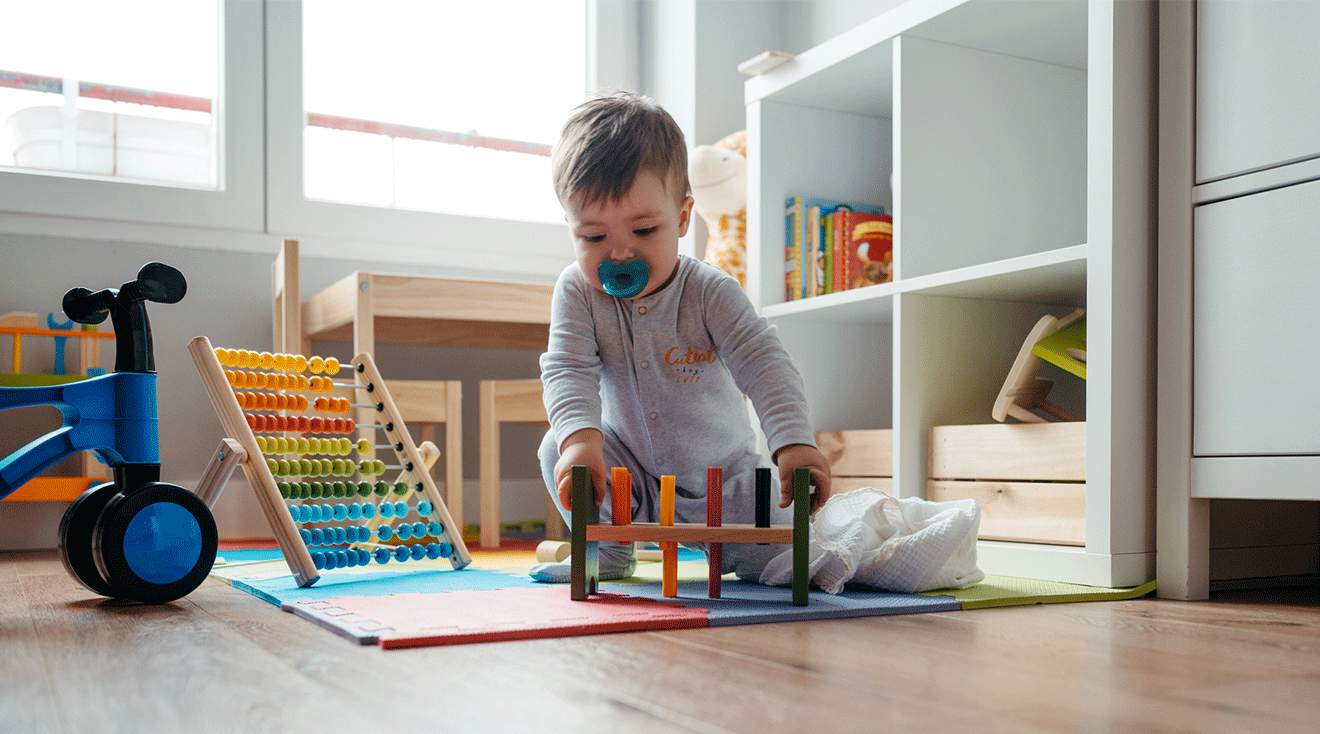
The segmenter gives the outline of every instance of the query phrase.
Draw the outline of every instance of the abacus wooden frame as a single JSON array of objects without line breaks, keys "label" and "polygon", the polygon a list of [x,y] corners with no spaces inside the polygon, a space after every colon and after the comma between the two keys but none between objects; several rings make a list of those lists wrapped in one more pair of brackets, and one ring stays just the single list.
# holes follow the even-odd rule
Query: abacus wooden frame
[{"label": "abacus wooden frame", "polygon": [[[189,342],[188,349],[199,371],[203,384],[226,434],[238,443],[248,457],[241,465],[299,587],[315,585],[320,575],[295,523],[287,511],[272,474],[265,462],[262,452],[217,358],[209,339],[200,335]],[[378,388],[372,392],[384,406],[382,415],[396,427],[387,433],[390,441],[403,447],[398,453],[403,461],[413,465],[412,477],[422,485],[423,496],[431,503],[445,525],[445,532],[454,548],[451,563],[456,570],[471,563],[471,557],[462,539],[461,529],[456,529],[447,508],[426,468],[425,464],[369,354],[361,353],[353,359],[355,375]]]}]

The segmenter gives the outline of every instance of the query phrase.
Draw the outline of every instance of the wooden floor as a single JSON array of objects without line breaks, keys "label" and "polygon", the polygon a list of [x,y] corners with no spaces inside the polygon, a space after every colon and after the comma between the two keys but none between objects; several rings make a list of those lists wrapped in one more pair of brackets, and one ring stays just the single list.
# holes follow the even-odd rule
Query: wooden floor
[{"label": "wooden floor", "polygon": [[184,600],[163,606],[140,606],[99,599],[72,582],[53,553],[0,553],[0,732],[52,732],[491,732],[882,732],[1307,732],[1320,730],[1320,593],[1314,589],[1223,593],[1199,604],[1146,599],[663,632],[649,632],[394,651],[358,646],[212,579]]}]

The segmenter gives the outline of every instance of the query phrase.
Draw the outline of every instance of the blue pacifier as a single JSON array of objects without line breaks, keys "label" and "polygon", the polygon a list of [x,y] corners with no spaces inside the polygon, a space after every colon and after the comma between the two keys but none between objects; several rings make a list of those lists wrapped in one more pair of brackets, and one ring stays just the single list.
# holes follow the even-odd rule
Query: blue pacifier
[{"label": "blue pacifier", "polygon": [[598,277],[606,293],[614,297],[626,299],[634,297],[642,293],[649,281],[649,268],[644,260],[635,260],[624,264],[619,264],[606,261],[601,263],[597,271]]}]

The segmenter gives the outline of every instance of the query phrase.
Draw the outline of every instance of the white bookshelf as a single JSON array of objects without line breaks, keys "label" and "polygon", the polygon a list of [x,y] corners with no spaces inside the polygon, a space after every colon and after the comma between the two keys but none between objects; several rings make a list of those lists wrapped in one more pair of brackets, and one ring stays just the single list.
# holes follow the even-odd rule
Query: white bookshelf
[{"label": "white bookshelf", "polygon": [[[991,423],[990,408],[1025,334],[1040,316],[1088,308],[1088,382],[1057,380],[1053,400],[1087,416],[1086,547],[981,542],[979,561],[985,571],[1106,586],[1134,586],[1154,578],[1152,369],[1153,365],[1154,3],[1055,0],[912,0],[746,83],[749,174],[749,292],[762,313],[773,322],[806,378],[814,423],[819,430],[893,428],[895,488],[903,497],[925,494],[928,432],[932,425]],[[785,303],[783,264],[784,202],[794,194],[878,203],[895,217],[894,281],[888,284]]]}]

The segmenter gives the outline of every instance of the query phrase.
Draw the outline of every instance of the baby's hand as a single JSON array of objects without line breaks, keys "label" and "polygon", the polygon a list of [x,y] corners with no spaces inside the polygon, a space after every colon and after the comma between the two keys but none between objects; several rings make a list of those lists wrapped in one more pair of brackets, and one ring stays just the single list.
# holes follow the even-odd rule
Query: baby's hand
[{"label": "baby's hand", "polygon": [[809,468],[811,473],[810,483],[816,488],[812,491],[810,512],[814,514],[830,497],[830,472],[828,462],[819,450],[807,444],[791,444],[780,449],[774,456],[779,469],[781,489],[781,500],[779,505],[782,509],[789,507],[793,500],[793,474],[797,468]]},{"label": "baby's hand", "polygon": [[561,447],[561,455],[554,469],[554,476],[558,497],[562,506],[571,511],[572,466],[583,465],[588,467],[588,472],[594,491],[595,505],[601,505],[605,496],[606,480],[605,460],[603,454],[603,437],[599,430],[592,429],[583,429],[572,434],[566,439]]}]

